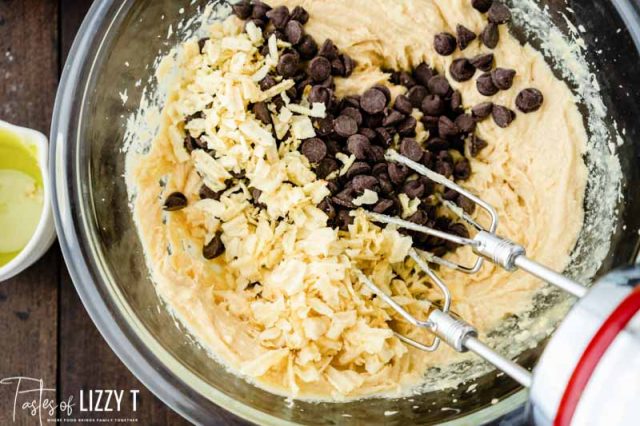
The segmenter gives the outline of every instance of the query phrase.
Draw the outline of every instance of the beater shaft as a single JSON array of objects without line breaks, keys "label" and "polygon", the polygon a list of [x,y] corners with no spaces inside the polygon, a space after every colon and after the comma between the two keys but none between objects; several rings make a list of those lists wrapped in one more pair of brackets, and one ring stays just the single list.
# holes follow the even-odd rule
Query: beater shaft
[{"label": "beater shaft", "polygon": [[586,287],[530,259],[523,255],[515,258],[515,264],[518,268],[531,274],[579,298],[584,297],[588,291]]},{"label": "beater shaft", "polygon": [[467,349],[473,352],[515,380],[523,386],[528,388],[532,386],[533,376],[529,371],[512,361],[511,361],[497,353],[475,337],[470,335],[464,339],[463,344]]},{"label": "beater shaft", "polygon": [[478,339],[476,329],[462,320],[442,311],[436,310],[429,315],[429,321],[433,326],[434,333],[458,352],[465,352],[468,350],[473,352],[505,373],[521,384],[526,387],[530,387],[532,381],[532,377],[531,373],[516,363],[504,357],[496,352]]}]

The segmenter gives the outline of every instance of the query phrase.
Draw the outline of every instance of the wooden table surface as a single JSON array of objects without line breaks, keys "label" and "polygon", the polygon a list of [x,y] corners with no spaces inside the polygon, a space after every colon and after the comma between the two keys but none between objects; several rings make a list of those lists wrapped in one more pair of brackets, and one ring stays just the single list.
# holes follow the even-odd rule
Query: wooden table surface
[{"label": "wooden table surface", "polygon": [[[117,415],[104,413],[85,414],[80,418],[131,418],[144,425],[178,425],[189,424],[149,392],[128,370],[110,349],[91,321],[77,295],[65,266],[58,243],[36,264],[16,278],[0,284],[0,379],[21,376],[42,379],[46,388],[55,389],[58,402],[80,392],[95,389],[139,390],[138,406],[135,414],[130,404],[122,404],[126,409]],[[48,135],[57,86],[63,65],[79,25],[93,0],[0,0],[0,119],[19,125],[36,129]],[[18,410],[14,422],[13,415],[15,385],[0,385],[0,425],[19,424],[38,424],[37,417],[31,417]],[[245,424],[220,408],[219,415],[211,419],[211,424]]]}]

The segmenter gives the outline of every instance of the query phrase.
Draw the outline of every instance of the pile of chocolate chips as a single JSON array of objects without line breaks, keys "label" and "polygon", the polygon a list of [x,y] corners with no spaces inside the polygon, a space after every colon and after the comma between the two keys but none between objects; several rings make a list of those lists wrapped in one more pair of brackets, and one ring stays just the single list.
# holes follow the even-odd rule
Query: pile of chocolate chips
[{"label": "pile of chocolate chips", "polygon": [[[502,90],[510,90],[516,75],[516,70],[497,67],[493,70],[494,56],[491,52],[470,58],[463,57],[454,60],[450,67],[450,74],[456,81],[461,82],[471,80],[479,69],[483,73],[476,79],[476,87],[480,94],[490,97]],[[499,33],[498,26],[511,21],[511,13],[508,7],[498,1],[490,0],[472,0],[472,6],[477,10],[488,15],[488,24],[480,35],[480,41],[490,49],[495,49],[499,41]],[[448,56],[453,54],[458,47],[463,52],[478,36],[469,29],[461,25],[457,25],[456,35],[445,32],[437,34],[434,39],[434,46],[437,53],[443,56]],[[477,106],[474,110],[478,118],[485,118],[491,115],[498,126],[505,128],[509,126],[516,117],[516,113],[508,107],[487,102]],[[516,99],[516,106],[521,112],[528,113],[536,111],[540,108],[543,102],[543,94],[536,88],[527,88],[520,92]]]},{"label": "pile of chocolate chips", "polygon": [[[303,7],[298,6],[291,10],[284,6],[272,8],[264,2],[243,0],[232,6],[233,13],[239,18],[246,21],[245,25],[251,22],[262,29],[265,42],[260,51],[265,56],[269,53],[268,40],[274,34],[277,39],[290,43],[292,47],[280,53],[275,75],[269,75],[260,82],[260,88],[264,91],[276,85],[278,76],[287,79],[293,79],[296,84],[285,93],[292,102],[297,104],[302,98],[306,88],[312,86],[310,98],[311,102],[336,101],[332,94],[335,90],[334,77],[349,77],[353,72],[355,64],[352,58],[339,52],[336,46],[329,39],[321,46],[309,35],[304,32],[304,25],[308,22],[309,14]],[[265,125],[271,124],[271,117],[266,103],[262,102],[252,105],[252,110]],[[283,99],[279,96],[270,100],[279,110],[284,104]]]},{"label": "pile of chocolate chips", "polygon": [[[349,213],[358,207],[352,201],[367,190],[375,191],[380,199],[375,205],[366,207],[376,212],[391,215],[401,215],[400,194],[406,194],[408,198],[422,200],[418,210],[407,220],[462,236],[469,236],[466,227],[438,214],[439,199],[436,193],[441,190],[428,179],[411,172],[407,167],[385,160],[384,155],[387,148],[395,148],[408,158],[421,163],[447,177],[459,181],[468,179],[471,173],[470,161],[464,156],[466,143],[474,156],[488,144],[475,135],[476,121],[491,115],[493,104],[479,105],[471,115],[463,111],[461,93],[453,90],[447,79],[423,63],[411,72],[392,72],[392,83],[406,87],[407,91],[393,102],[388,88],[381,85],[373,87],[361,95],[336,99],[333,77],[349,77],[355,66],[353,60],[341,52],[329,38],[320,46],[303,30],[309,15],[301,6],[290,11],[284,5],[273,9],[260,1],[243,1],[232,6],[236,16],[264,29],[265,41],[273,34],[292,44],[294,48],[281,54],[276,72],[284,78],[293,78],[297,85],[286,94],[294,102],[307,94],[309,102],[326,104],[327,117],[313,121],[317,136],[302,142],[300,150],[308,159],[319,178],[327,179],[331,195],[318,205],[330,218],[330,225],[345,229],[353,220]],[[416,246],[441,256],[456,246],[436,238],[412,234]],[[421,121],[430,134],[424,148],[415,140],[417,123],[412,113],[415,108],[423,112]],[[457,203],[470,214],[476,205],[455,192],[447,191],[441,196]],[[252,110],[261,121],[270,125],[271,119],[267,103],[252,105]],[[342,163],[335,157],[340,153],[356,158],[345,174],[337,175]],[[267,76],[259,85],[265,90],[276,84],[276,76]],[[270,100],[278,108],[282,106],[281,97]],[[255,200],[261,195],[256,191]]]}]

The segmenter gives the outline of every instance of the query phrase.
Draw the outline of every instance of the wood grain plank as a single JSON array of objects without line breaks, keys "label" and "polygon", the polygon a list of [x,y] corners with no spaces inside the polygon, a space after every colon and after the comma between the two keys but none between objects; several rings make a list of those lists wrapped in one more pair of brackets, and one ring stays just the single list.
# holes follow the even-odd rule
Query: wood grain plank
[{"label": "wood grain plank", "polygon": [[[0,0],[0,119],[39,130],[48,135],[58,76],[58,60],[57,51],[58,39],[57,26],[58,6],[55,1],[41,0]],[[46,387],[56,388],[58,278],[61,265],[61,254],[56,244],[42,260],[18,277],[0,284],[0,326],[2,342],[0,361],[0,378],[15,376],[25,376],[42,379]],[[15,390],[12,385],[0,386],[0,424],[10,424]],[[34,424],[34,419],[18,410],[15,424]]]},{"label": "wood grain plank", "polygon": [[[136,418],[140,424],[159,425],[185,425],[189,423],[165,405],[140,383],[128,370],[110,349],[88,316],[75,290],[66,269],[62,275],[60,294],[60,349],[58,393],[61,398],[65,398],[69,395],[79,395],[80,390],[101,389],[116,389],[124,391],[139,390],[137,411],[133,413],[131,404],[123,404],[123,411],[115,415],[95,413],[85,413],[82,418]],[[69,52],[74,38],[83,18],[91,4],[92,0],[60,0],[60,27],[61,47],[60,56],[64,60]],[[211,424],[228,425],[246,424],[220,408],[220,414],[211,420]]]}]

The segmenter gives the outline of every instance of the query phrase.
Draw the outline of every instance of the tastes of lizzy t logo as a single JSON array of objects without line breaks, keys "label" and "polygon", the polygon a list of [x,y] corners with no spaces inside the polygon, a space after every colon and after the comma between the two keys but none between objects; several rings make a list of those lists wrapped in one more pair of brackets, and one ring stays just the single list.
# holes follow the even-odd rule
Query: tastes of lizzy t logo
[{"label": "tastes of lizzy t logo", "polygon": [[80,390],[78,395],[70,395],[60,401],[56,398],[56,388],[46,388],[43,380],[29,377],[19,376],[0,379],[0,385],[13,392],[12,419],[14,423],[19,421],[23,415],[37,420],[41,426],[44,422],[72,422],[76,423],[114,421],[120,423],[137,422],[137,418],[122,418],[123,413],[131,414],[137,411],[139,390],[118,390],[102,389]]}]

